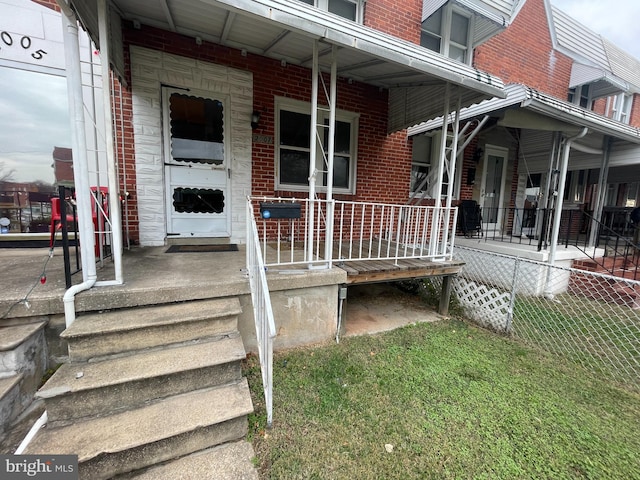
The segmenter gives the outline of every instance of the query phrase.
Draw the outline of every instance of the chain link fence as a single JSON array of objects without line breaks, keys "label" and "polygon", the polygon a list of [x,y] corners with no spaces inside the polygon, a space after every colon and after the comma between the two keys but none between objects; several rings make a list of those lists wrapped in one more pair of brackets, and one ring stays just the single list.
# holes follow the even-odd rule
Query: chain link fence
[{"label": "chain link fence", "polygon": [[640,391],[640,282],[587,271],[561,267],[464,247],[455,247],[454,257],[467,262],[453,283],[453,292],[466,317],[485,327],[517,337],[528,343],[569,359],[588,369],[602,374]]}]

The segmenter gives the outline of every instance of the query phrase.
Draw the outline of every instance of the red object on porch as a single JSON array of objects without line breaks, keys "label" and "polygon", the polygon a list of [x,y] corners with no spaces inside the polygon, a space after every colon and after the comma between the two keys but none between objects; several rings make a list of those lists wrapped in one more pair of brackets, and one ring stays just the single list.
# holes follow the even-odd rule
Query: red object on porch
[{"label": "red object on porch", "polygon": [[[60,209],[60,199],[57,197],[51,197],[51,215],[50,238],[50,248],[52,248],[54,244],[55,239],[55,235],[62,227],[62,219]],[[74,222],[78,219],[72,214],[66,214],[66,223]]]},{"label": "red object on porch", "polygon": [[[100,252],[100,235],[104,235],[107,221],[109,217],[108,212],[108,187],[100,186],[91,186],[92,198],[92,216],[96,238],[95,239],[95,252],[97,257]],[[54,196],[51,200],[51,225],[50,248],[54,246],[55,235],[62,226],[62,219],[60,209],[60,199]],[[66,223],[77,221],[77,217],[72,214],[66,214]]]}]

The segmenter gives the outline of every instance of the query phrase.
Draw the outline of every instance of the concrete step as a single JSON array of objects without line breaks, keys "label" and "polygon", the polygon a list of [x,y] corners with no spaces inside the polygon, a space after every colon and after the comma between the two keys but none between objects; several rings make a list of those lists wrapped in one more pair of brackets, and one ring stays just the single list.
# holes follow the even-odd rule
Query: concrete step
[{"label": "concrete step", "polygon": [[108,416],[94,418],[63,427],[42,429],[28,447],[24,454],[78,454],[80,478],[95,480],[111,478],[117,475],[137,470],[174,459],[227,442],[244,438],[248,428],[247,415],[253,411],[248,385],[245,378],[236,383],[187,393],[166,398],[149,405]]},{"label": "concrete step", "polygon": [[46,400],[49,424],[54,426],[85,417],[106,414],[136,407],[157,399],[236,381],[242,378],[240,362],[246,356],[241,337],[237,334],[233,338],[225,337],[219,340],[199,342],[141,352],[126,356],[106,359],[95,362],[76,362],[62,365],[39,391],[37,396]]},{"label": "concrete step", "polygon": [[71,361],[83,361],[93,358],[129,352],[142,349],[162,346],[206,338],[226,335],[237,330],[237,316],[242,312],[238,298],[221,298],[210,300],[196,301],[112,311],[81,316],[61,335],[69,343],[69,357]]},{"label": "concrete step", "polygon": [[14,375],[3,378],[0,378],[0,439],[2,439],[8,430],[14,418],[16,418],[22,410],[20,399],[20,383],[23,377],[22,375]]},{"label": "concrete step", "polygon": [[43,334],[45,322],[38,322],[28,324],[0,327],[0,377],[4,374],[7,376],[12,375],[21,371],[29,367],[24,367],[33,357],[34,342],[37,342],[36,337]]},{"label": "concrete step", "polygon": [[217,480],[258,480],[258,474],[252,462],[255,455],[252,445],[245,441],[240,441],[226,444],[192,454],[162,465],[148,469],[143,472],[117,478],[120,480],[154,480],[205,479],[215,478]]},{"label": "concrete step", "polygon": [[44,343],[44,332],[45,322],[37,322],[0,327],[0,379],[4,379],[0,388],[0,438],[9,430],[14,422],[31,403],[47,368],[47,360],[46,349],[42,347]]}]

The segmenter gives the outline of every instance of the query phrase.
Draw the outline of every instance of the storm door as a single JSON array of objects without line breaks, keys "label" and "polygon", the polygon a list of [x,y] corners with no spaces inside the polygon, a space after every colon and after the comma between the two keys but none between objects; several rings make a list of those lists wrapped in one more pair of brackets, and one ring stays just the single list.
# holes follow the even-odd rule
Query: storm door
[{"label": "storm door", "polygon": [[486,232],[492,232],[500,229],[504,213],[503,207],[507,161],[507,150],[496,147],[487,146],[486,150],[481,188],[481,209],[483,224],[483,230]]},{"label": "storm door", "polygon": [[163,98],[165,126],[165,162],[167,237],[230,237],[231,203],[230,205],[228,154],[228,134],[224,128],[228,125],[224,98],[167,89]]}]

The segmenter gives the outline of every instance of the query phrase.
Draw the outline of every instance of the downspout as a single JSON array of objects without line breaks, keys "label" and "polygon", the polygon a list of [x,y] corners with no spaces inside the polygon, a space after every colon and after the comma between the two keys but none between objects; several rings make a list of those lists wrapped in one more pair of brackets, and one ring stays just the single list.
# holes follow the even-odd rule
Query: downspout
[{"label": "downspout", "polygon": [[67,87],[70,116],[72,123],[71,133],[72,149],[74,157],[73,167],[76,191],[76,200],[78,207],[78,220],[81,242],[81,254],[83,282],[73,286],[66,291],[63,297],[65,320],[67,328],[75,321],[75,295],[93,287],[97,280],[95,260],[95,243],[91,204],[92,200],[87,161],[87,150],[83,104],[83,98],[77,22],[73,12],[64,0],[56,0],[62,11],[62,21],[65,52],[65,66],[67,74]]},{"label": "downspout", "polygon": [[[558,181],[557,200],[555,207],[553,225],[550,244],[550,250],[548,263],[552,266],[555,264],[557,247],[560,225],[565,187],[565,183],[568,169],[569,156],[572,142],[585,136],[588,131],[588,127],[583,127],[582,131],[578,134],[572,137],[567,138],[564,143],[563,154]],[[547,279],[545,293],[546,297],[552,297],[550,288],[551,278],[551,268],[549,268],[547,274]]]},{"label": "downspout", "polygon": [[[76,201],[78,205],[78,219],[79,229],[82,233],[82,239],[81,246],[83,282],[68,289],[63,297],[66,328],[70,326],[75,319],[74,299],[76,294],[82,291],[90,289],[95,283],[97,278],[95,263],[95,241],[93,231],[93,222],[91,212],[91,196],[89,182],[84,118],[77,21],[73,12],[65,0],[55,0],[62,11],[61,17],[63,30],[69,111],[72,122],[71,134],[72,150],[74,157],[73,167],[76,190]],[[23,453],[40,429],[44,427],[48,421],[48,413],[45,409],[13,454],[18,455]]]}]

